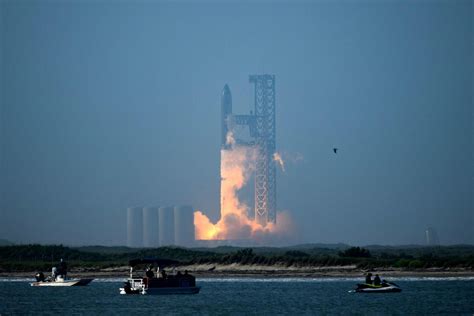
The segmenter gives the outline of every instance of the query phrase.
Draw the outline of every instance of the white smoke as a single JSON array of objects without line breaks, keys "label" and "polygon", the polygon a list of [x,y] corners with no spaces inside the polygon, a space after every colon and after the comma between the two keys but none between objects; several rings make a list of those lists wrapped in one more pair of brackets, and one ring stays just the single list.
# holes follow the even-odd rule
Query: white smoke
[{"label": "white smoke", "polygon": [[281,156],[278,152],[275,152],[273,155],[273,160],[277,162],[281,168],[284,173],[285,171],[285,164]]}]

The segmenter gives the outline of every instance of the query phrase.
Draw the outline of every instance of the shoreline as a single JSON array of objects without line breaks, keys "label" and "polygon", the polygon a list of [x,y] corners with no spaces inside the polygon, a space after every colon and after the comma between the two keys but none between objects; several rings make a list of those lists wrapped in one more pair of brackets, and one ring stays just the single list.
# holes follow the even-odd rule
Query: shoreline
[{"label": "shoreline", "polygon": [[[398,268],[387,268],[359,269],[354,266],[302,267],[243,265],[236,264],[226,265],[216,265],[209,264],[205,265],[179,266],[180,271],[188,270],[192,274],[199,278],[221,278],[225,277],[244,278],[256,277],[261,278],[342,278],[362,278],[368,272],[377,273],[384,277],[390,278],[405,277],[474,277],[474,270],[459,268],[436,268],[409,270]],[[87,277],[100,278],[127,278],[129,274],[129,266],[103,269],[96,269],[72,268],[67,274],[73,278],[83,278]],[[33,278],[36,271],[8,272],[0,272],[0,278],[17,278]],[[134,273],[138,276],[144,273],[144,269],[136,269]],[[172,269],[165,269],[169,271]]]}]

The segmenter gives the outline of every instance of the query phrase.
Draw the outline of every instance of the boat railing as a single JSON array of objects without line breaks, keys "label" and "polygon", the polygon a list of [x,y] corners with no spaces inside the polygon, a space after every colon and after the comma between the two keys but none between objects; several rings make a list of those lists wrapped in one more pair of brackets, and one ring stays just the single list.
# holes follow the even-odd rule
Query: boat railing
[{"label": "boat railing", "polygon": [[131,279],[129,280],[132,288],[138,288],[142,289],[145,288],[145,283],[144,285],[143,279],[135,278],[137,279]]}]

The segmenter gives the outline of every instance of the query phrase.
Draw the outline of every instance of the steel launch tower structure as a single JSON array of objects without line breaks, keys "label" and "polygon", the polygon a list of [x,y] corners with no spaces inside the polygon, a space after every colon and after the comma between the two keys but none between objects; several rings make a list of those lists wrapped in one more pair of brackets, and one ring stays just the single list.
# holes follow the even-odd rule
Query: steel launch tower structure
[{"label": "steel launch tower structure", "polygon": [[236,139],[236,143],[243,146],[253,146],[257,152],[257,156],[255,174],[255,220],[264,227],[268,223],[276,223],[276,167],[274,159],[276,147],[275,114],[275,75],[263,74],[261,75],[249,75],[249,82],[254,85],[254,111],[247,115],[234,115],[232,112],[232,97],[228,84],[224,87],[221,100],[222,137],[222,141],[221,145],[223,150],[228,150],[230,146],[227,141],[227,135],[234,125],[241,125],[249,128],[251,140],[247,141]]}]

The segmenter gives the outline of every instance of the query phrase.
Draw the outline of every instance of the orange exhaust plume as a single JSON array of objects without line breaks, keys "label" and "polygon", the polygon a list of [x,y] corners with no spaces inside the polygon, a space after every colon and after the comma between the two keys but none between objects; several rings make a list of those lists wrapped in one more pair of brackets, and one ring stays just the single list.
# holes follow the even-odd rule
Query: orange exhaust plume
[{"label": "orange exhaust plume", "polygon": [[227,143],[233,146],[228,150],[221,150],[221,199],[220,203],[221,209],[221,216],[219,221],[215,224],[211,222],[207,216],[200,211],[194,212],[195,236],[197,240],[222,240],[253,239],[259,241],[265,241],[268,235],[279,234],[289,229],[292,225],[287,224],[289,221],[284,218],[280,221],[280,213],[277,219],[278,226],[271,223],[263,226],[256,222],[254,218],[250,219],[247,214],[249,213],[249,206],[239,200],[237,192],[246,184],[255,168],[256,157],[256,153],[255,149],[244,146],[235,145],[232,133],[227,134]]}]

